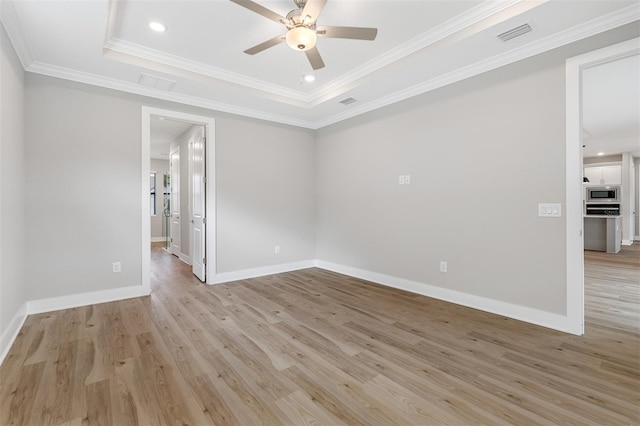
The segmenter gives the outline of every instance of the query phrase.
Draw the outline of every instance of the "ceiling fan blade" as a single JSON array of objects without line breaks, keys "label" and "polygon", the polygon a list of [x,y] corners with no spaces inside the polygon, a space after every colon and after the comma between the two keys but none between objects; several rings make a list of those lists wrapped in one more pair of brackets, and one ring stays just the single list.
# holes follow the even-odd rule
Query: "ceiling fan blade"
[{"label": "ceiling fan blade", "polygon": [[269,48],[281,43],[285,41],[285,36],[281,35],[273,38],[257,45],[244,51],[245,54],[253,55],[261,52]]},{"label": "ceiling fan blade", "polygon": [[331,26],[322,26],[317,28],[316,32],[319,37],[352,39],[369,40],[375,40],[377,33],[377,28],[353,27]]},{"label": "ceiling fan blade", "polygon": [[313,47],[313,48],[306,51],[305,52],[306,55],[313,69],[316,70],[323,68],[325,65],[319,52],[317,48],[318,47]]},{"label": "ceiling fan blade", "polygon": [[248,9],[278,23],[286,24],[287,20],[286,18],[261,5],[256,3],[251,0],[230,0],[230,1]]},{"label": "ceiling fan blade", "polygon": [[328,0],[307,0],[300,16],[304,18],[304,17],[309,16],[310,20],[309,22],[303,21],[306,24],[311,24],[316,21],[327,1]]}]

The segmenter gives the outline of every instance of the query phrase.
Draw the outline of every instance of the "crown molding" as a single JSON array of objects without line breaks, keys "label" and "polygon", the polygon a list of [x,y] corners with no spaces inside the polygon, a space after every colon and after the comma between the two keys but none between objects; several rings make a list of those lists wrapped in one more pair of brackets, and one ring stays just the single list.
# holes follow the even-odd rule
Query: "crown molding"
[{"label": "crown molding", "polygon": [[638,20],[640,19],[640,8],[636,5],[627,7],[547,37],[530,43],[519,48],[475,63],[386,96],[377,99],[339,114],[327,118],[314,123],[314,128],[318,129],[401,101],[480,74],[574,42]]},{"label": "crown molding", "polygon": [[309,103],[309,96],[303,92],[294,90],[278,85],[268,83],[262,80],[250,77],[201,63],[201,62],[189,60],[179,56],[170,54],[116,38],[112,38],[105,42],[103,48],[107,51],[115,52],[140,59],[144,61],[148,61],[173,68],[197,74],[223,82],[229,83],[300,102]]},{"label": "crown molding", "polygon": [[[342,93],[347,86],[371,74],[416,52],[454,35],[459,32],[515,5],[519,4],[523,0],[509,0],[504,2],[486,1],[466,12],[412,39],[366,63],[315,90],[310,93],[312,101],[326,100],[328,98],[335,97],[337,93]],[[542,4],[545,0],[535,3],[536,6]]]},{"label": "crown molding", "polygon": [[[486,1],[442,24],[389,51],[309,93],[291,89],[223,69],[187,59],[123,40],[116,36],[116,29],[120,20],[119,13],[119,1],[110,0],[103,50],[107,53],[111,52],[120,53],[114,58],[124,62],[139,62],[140,60],[207,77],[218,81],[238,85],[270,95],[275,95],[279,101],[305,108],[310,108],[332,98],[336,97],[350,89],[355,82],[373,73],[426,47],[434,44],[486,19],[523,2],[524,0]],[[530,8],[538,6],[549,0],[541,0],[526,7]]]},{"label": "crown molding", "polygon": [[31,64],[33,63],[33,56],[26,41],[27,39],[12,1],[2,0],[0,3],[0,18],[11,42],[22,65],[25,69]]},{"label": "crown molding", "polygon": [[[120,80],[48,64],[33,61],[19,20],[11,0],[0,1],[1,9],[0,17],[5,28],[25,70],[30,72],[154,98],[277,123],[315,130],[433,90],[482,73],[576,41],[636,21],[640,19],[640,9],[636,4],[592,20],[543,39],[530,43],[519,48],[475,63],[386,96],[317,121],[295,119],[285,115],[273,114],[253,109],[178,93],[159,90]],[[423,43],[429,43],[427,35],[423,34],[419,39],[415,39],[415,45],[405,47],[408,51]],[[452,25],[439,29],[441,36],[455,29]],[[481,10],[476,8],[476,18],[482,17]],[[491,14],[491,9],[481,9],[484,14]],[[512,6],[521,2],[513,0],[507,3]],[[313,96],[322,96],[320,92],[313,92]],[[115,27],[118,23],[112,22],[111,26]]]},{"label": "crown molding", "polygon": [[115,90],[178,103],[237,115],[309,129],[313,129],[313,123],[308,121],[295,119],[288,116],[269,113],[239,106],[172,92],[168,92],[120,80],[48,64],[34,62],[24,70],[29,72]]}]

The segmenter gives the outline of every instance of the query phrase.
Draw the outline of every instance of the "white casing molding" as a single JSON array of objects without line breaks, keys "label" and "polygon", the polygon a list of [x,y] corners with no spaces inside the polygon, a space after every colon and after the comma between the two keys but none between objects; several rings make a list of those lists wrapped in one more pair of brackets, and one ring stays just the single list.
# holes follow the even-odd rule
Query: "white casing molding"
[{"label": "white casing molding", "polygon": [[582,96],[581,77],[583,69],[620,59],[640,53],[640,39],[636,38],[601,49],[567,59],[566,64],[566,198],[565,206],[566,218],[566,254],[567,272],[566,281],[567,319],[570,325],[568,332],[579,335],[584,334],[584,247],[583,224],[583,195],[582,172],[583,165],[582,154],[582,129],[581,100]]}]

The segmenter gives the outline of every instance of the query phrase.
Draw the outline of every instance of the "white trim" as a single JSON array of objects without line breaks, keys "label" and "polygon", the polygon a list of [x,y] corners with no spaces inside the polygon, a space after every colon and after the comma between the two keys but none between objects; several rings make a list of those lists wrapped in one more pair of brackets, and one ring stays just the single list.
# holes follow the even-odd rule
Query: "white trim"
[{"label": "white trim", "polygon": [[568,44],[640,19],[640,11],[637,6],[633,5],[599,18],[595,19],[564,31],[530,43],[513,50],[485,59],[449,72],[407,88],[326,118],[314,123],[314,129],[318,129],[401,101],[419,95],[492,70]]},{"label": "white trim", "polygon": [[[205,126],[206,137],[205,160],[207,181],[206,188],[206,213],[207,223],[205,232],[206,244],[206,253],[207,263],[206,267],[207,283],[214,278],[216,271],[216,243],[217,239],[216,220],[216,186],[215,163],[215,119],[210,117],[151,107],[143,105],[141,110],[142,122],[142,133],[141,142],[143,154],[142,160],[143,176],[146,168],[150,168],[150,136],[151,116],[155,115]],[[150,286],[150,225],[145,225],[143,216],[142,237],[142,259],[143,285]],[[142,191],[145,195],[148,191],[143,183]],[[186,257],[181,254],[180,259],[185,261]],[[143,200],[142,209],[144,210],[145,203]],[[191,263],[189,258],[187,263]]]},{"label": "white trim", "polygon": [[151,243],[158,242],[164,242],[166,238],[167,237],[151,237],[150,240]]},{"label": "white trim", "polygon": [[[640,19],[640,9],[634,4],[601,17],[597,18],[541,40],[523,46],[513,50],[450,72],[400,91],[348,110],[316,121],[305,120],[197,97],[155,89],[128,82],[44,63],[33,62],[26,48],[23,35],[16,28],[17,18],[3,11],[2,19],[26,71],[155,98],[273,122],[311,129],[318,129],[430,91],[444,86],[573,42],[629,23]],[[326,93],[335,93],[335,84],[342,84],[338,80],[309,94],[315,99],[324,99]],[[342,83],[347,84],[367,70],[357,68],[349,75],[342,76]],[[417,47],[422,43],[427,43],[434,34],[427,34],[423,39],[415,40]],[[487,8],[483,13],[491,13],[488,1]],[[455,26],[451,22],[448,30],[453,30]],[[375,64],[369,63],[367,67],[375,68]],[[478,8],[477,14],[481,15],[482,10]],[[446,33],[445,29],[438,30]]]},{"label": "white trim", "polygon": [[582,202],[583,191],[582,176],[583,163],[582,159],[581,140],[582,119],[581,114],[581,74],[583,69],[593,66],[640,53],[640,39],[636,38],[601,49],[571,58],[566,60],[566,203],[565,207],[566,217],[566,313],[569,326],[569,332],[579,335],[584,334],[584,248]]},{"label": "white trim", "polygon": [[188,265],[190,265],[192,264],[191,259],[191,257],[187,255],[180,252],[177,256],[179,260]]},{"label": "white trim", "polygon": [[112,38],[104,46],[104,55],[128,64],[140,66],[173,75],[182,75],[189,77],[193,74],[215,81],[234,84],[260,91],[281,98],[281,101],[304,107],[303,103],[309,101],[309,96],[303,92],[291,89],[237,73],[232,72],[174,55],[116,38]]},{"label": "white trim", "polygon": [[27,303],[23,303],[14,316],[9,325],[4,331],[0,339],[0,365],[3,363],[11,347],[15,341],[28,315],[27,308]]},{"label": "white trim", "polygon": [[53,65],[36,62],[25,68],[25,71],[91,85],[140,95],[202,108],[224,112],[289,125],[306,128],[313,128],[313,122],[301,120],[287,116],[274,114],[258,110],[183,94],[156,89],[141,85],[112,78]]},{"label": "white trim", "polygon": [[382,68],[449,37],[454,36],[485,20],[514,6],[520,5],[521,8],[533,8],[539,6],[542,2],[523,4],[521,0],[504,0],[499,2],[485,1],[467,11],[375,58],[309,93],[279,85],[184,58],[117,38],[115,33],[116,23],[119,19],[118,2],[110,2],[110,10],[108,16],[107,30],[103,47],[105,54],[123,62],[141,66],[172,74],[191,73],[220,81],[239,85],[283,98],[281,101],[303,107],[309,107],[328,97],[335,97],[337,92],[344,93],[353,82],[365,77]]},{"label": "white trim", "polygon": [[207,284],[217,284],[270,275],[276,274],[309,268],[316,266],[316,260],[306,260],[291,263],[281,264],[236,271],[222,273],[218,274],[211,280],[207,280]]},{"label": "white trim", "polygon": [[633,240],[623,239],[621,242],[622,245],[629,246],[633,244]]},{"label": "white trim", "polygon": [[150,293],[151,289],[150,284],[150,267],[145,269],[145,265],[150,265],[151,225],[148,208],[149,204],[149,192],[150,158],[150,138],[151,115],[142,113],[142,117],[141,139],[149,143],[141,143],[141,152],[142,200],[141,209],[142,225],[141,270],[141,284],[145,291]]},{"label": "white trim", "polygon": [[474,295],[427,284],[356,268],[319,260],[315,262],[317,267],[394,288],[460,305],[534,324],[564,332],[573,333],[565,315],[557,314]]},{"label": "white trim", "polygon": [[148,296],[151,292],[141,286],[137,285],[133,286],[83,293],[70,295],[29,301],[27,303],[27,311],[29,315],[60,310],[103,303],[121,300],[138,297]]}]

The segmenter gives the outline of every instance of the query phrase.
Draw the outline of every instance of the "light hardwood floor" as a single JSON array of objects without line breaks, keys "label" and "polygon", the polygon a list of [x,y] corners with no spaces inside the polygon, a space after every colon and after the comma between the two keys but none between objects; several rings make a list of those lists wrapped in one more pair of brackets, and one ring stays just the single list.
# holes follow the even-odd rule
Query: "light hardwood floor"
[{"label": "light hardwood floor", "polygon": [[0,425],[18,424],[193,425],[323,424],[327,425],[478,424],[638,424],[640,420],[640,338],[639,321],[640,243],[615,256],[586,252],[586,335],[577,337],[320,270],[312,269],[215,286],[201,285],[180,261],[156,247],[152,249],[152,296],[30,316],[0,370]]}]

